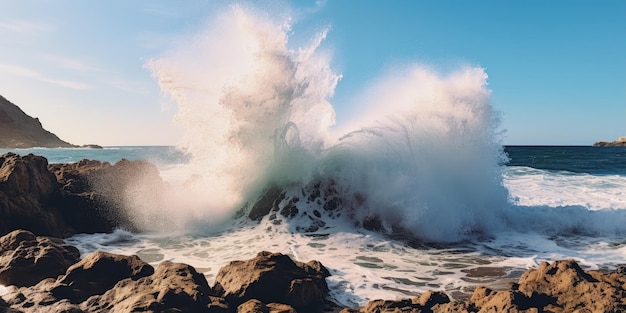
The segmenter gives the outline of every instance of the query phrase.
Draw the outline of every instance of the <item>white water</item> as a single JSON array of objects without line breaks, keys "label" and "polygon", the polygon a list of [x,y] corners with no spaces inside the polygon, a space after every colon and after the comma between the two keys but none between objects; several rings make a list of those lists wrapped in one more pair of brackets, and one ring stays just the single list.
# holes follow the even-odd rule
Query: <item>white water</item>
[{"label": "white water", "polygon": [[[331,270],[331,297],[343,305],[354,306],[375,298],[405,297],[430,289],[444,289],[455,297],[479,284],[497,284],[544,260],[574,258],[590,268],[609,267],[626,261],[626,249],[621,239],[625,231],[624,177],[602,177],[586,175],[566,175],[516,168],[503,170],[498,118],[490,104],[485,71],[471,66],[443,75],[423,65],[412,65],[381,78],[355,98],[364,99],[349,123],[332,128],[335,112],[331,100],[341,76],[331,70],[330,54],[323,49],[324,31],[303,47],[289,47],[290,21],[274,20],[239,5],[219,13],[209,27],[147,65],[164,91],[179,105],[178,123],[187,130],[182,147],[194,156],[190,163],[162,168],[162,176],[172,186],[157,198],[136,190],[128,196],[128,211],[149,231],[145,234],[132,234],[121,231],[112,234],[78,235],[67,240],[86,253],[97,250],[136,255],[155,265],[164,259],[194,265],[212,281],[220,267],[232,260],[250,258],[261,250],[286,253],[302,261],[317,259]],[[341,217],[325,213],[320,218],[326,225],[315,232],[298,232],[297,228],[310,222],[305,215],[257,222],[231,219],[233,213],[271,184],[285,186],[293,194],[317,180],[332,181],[342,202]],[[402,226],[415,237],[440,244],[417,247],[353,225],[371,216],[378,216],[387,228]],[[300,205],[301,214],[319,209],[314,202]],[[497,274],[471,275],[480,268]]]}]

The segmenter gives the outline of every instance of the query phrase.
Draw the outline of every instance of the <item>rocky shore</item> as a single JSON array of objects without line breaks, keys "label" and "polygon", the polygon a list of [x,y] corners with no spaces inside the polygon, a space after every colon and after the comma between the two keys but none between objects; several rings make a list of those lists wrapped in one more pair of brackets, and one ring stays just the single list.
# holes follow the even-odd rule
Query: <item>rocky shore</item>
[{"label": "rocky shore", "polygon": [[359,313],[390,312],[624,312],[626,308],[626,269],[622,268],[612,272],[585,271],[574,261],[568,260],[543,263],[537,268],[526,271],[518,281],[505,290],[495,290],[479,286],[468,301],[455,301],[441,291],[428,291],[413,299],[372,300],[360,308],[342,308],[328,300],[329,291],[325,278],[332,274],[318,261],[299,262],[282,253],[260,252],[252,259],[231,261],[220,269],[213,286],[209,285],[205,277],[187,264],[163,261],[155,268],[137,257],[100,252],[94,252],[80,259],[78,249],[56,238],[37,236],[28,231],[16,230],[0,238],[0,284],[8,286],[0,300],[0,312],[178,312],[253,313],[324,312]]},{"label": "rocky shore", "polygon": [[[33,155],[20,156],[12,153],[0,155],[0,237],[0,284],[6,286],[0,298],[0,312],[303,312],[522,312],[626,312],[626,267],[609,272],[584,270],[573,260],[554,261],[527,271],[506,289],[478,287],[467,300],[454,299],[440,291],[430,291],[411,299],[372,300],[360,308],[343,308],[329,301],[329,290],[325,279],[334,271],[314,260],[304,263],[293,260],[287,255],[262,251],[250,260],[225,260],[212,287],[203,275],[190,265],[165,261],[154,267],[137,257],[98,252],[81,257],[77,248],[65,243],[62,238],[78,233],[110,232],[119,227],[133,230],[135,226],[124,210],[123,190],[137,187],[133,178],[142,175],[142,184],[150,182],[149,189],[156,193],[164,186],[157,167],[147,162],[122,160],[115,164],[86,160],[69,164],[49,164],[45,158]],[[279,188],[269,188],[246,214],[252,220],[258,220],[267,215],[280,214],[286,217],[304,213],[298,206],[300,199],[288,199]],[[306,186],[316,190],[308,201],[319,201],[326,214],[335,214],[343,201],[333,197],[333,184]],[[311,229],[323,227],[313,218]],[[376,229],[376,221],[362,227]]]}]

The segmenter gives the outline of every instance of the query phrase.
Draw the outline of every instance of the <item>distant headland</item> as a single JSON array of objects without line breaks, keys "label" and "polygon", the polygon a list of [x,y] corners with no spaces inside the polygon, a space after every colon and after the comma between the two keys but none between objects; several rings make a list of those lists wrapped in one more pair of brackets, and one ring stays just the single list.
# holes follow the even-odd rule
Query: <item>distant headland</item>
[{"label": "distant headland", "polygon": [[616,147],[614,146],[621,147],[626,147],[626,136],[624,137],[619,137],[616,141],[610,142],[603,141],[599,141],[593,144],[593,146],[600,147],[612,147],[610,146]]},{"label": "distant headland", "polygon": [[103,148],[99,146],[91,144],[82,146],[74,145],[62,140],[54,134],[44,129],[38,118],[34,118],[26,114],[16,105],[12,103],[0,95],[0,148],[31,148],[35,147],[58,148],[76,148],[80,147],[91,148]]}]

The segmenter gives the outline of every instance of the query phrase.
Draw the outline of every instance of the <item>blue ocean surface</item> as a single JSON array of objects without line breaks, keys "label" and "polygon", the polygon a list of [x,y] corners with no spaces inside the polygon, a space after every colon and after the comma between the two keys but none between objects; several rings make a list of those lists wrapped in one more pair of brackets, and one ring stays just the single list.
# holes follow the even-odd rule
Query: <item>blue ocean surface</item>
[{"label": "blue ocean surface", "polygon": [[575,173],[585,173],[595,175],[626,175],[626,147],[605,147],[583,146],[506,146],[505,151],[511,160],[505,164],[508,166],[523,166],[537,169],[553,171],[561,171]]}]

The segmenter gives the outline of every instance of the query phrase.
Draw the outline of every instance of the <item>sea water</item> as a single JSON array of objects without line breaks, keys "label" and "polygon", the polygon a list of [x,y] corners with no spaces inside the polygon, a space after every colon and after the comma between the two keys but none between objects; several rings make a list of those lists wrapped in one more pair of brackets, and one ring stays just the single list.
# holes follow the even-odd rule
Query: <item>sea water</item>
[{"label": "sea water", "polygon": [[[535,267],[542,261],[573,258],[586,268],[593,269],[613,268],[626,262],[626,243],[623,238],[626,183],[624,168],[626,161],[626,148],[586,147],[523,147],[509,146],[504,149],[510,161],[503,165],[502,180],[508,191],[511,208],[527,214],[521,220],[528,223],[517,229],[503,229],[484,238],[465,239],[459,242],[417,242],[366,230],[340,219],[328,219],[328,229],[311,233],[297,233],[288,226],[299,224],[297,218],[278,225],[266,218],[259,223],[238,218],[211,230],[191,229],[165,233],[152,231],[140,234],[119,230],[111,234],[79,234],[66,240],[77,246],[84,255],[94,251],[105,251],[137,256],[154,265],[164,260],[187,263],[196,267],[212,284],[220,267],[231,261],[250,258],[262,250],[285,253],[301,261],[320,260],[333,274],[328,279],[333,300],[345,305],[355,306],[376,298],[390,299],[414,296],[429,289],[442,290],[457,298],[466,298],[476,285],[504,287],[528,268]],[[113,163],[122,158],[148,160],[158,165],[164,177],[188,161],[176,147],[106,147],[102,149],[10,149],[18,154],[34,153],[45,156],[51,163],[79,161],[87,155],[94,159]],[[587,159],[585,167],[580,164],[582,157]]]},{"label": "sea water", "polygon": [[[543,260],[573,258],[586,268],[611,268],[625,262],[626,204],[626,151],[622,148],[568,147],[503,147],[498,111],[491,106],[486,70],[469,65],[443,73],[423,64],[411,64],[376,79],[354,98],[350,115],[337,126],[335,106],[331,98],[342,77],[331,68],[332,53],[323,46],[328,29],[324,29],[302,46],[291,47],[292,19],[283,20],[237,4],[216,14],[202,30],[146,64],[163,91],[179,107],[175,122],[186,132],[178,147],[106,147],[102,149],[30,149],[13,151],[22,154],[33,152],[47,157],[51,163],[76,161],[85,158],[114,162],[119,159],[147,159],[157,165],[168,188],[158,196],[131,190],[124,194],[126,214],[144,230],[140,233],[80,234],[66,239],[84,254],[98,250],[135,255],[154,265],[164,260],[193,264],[212,284],[219,268],[233,260],[248,259],[263,250],[285,253],[301,261],[320,260],[332,274],[328,279],[332,299],[345,306],[356,306],[377,298],[389,299],[413,296],[429,289],[442,290],[459,299],[468,296],[476,285],[503,286]],[[269,186],[280,186],[289,197],[307,199],[317,193],[336,200],[335,210],[325,210],[323,201],[299,201],[297,215],[252,221],[236,213],[248,209]],[[365,230],[362,225],[375,218],[380,224],[376,231]],[[313,221],[323,226],[308,230]],[[149,189],[147,181],[138,184]]]}]

